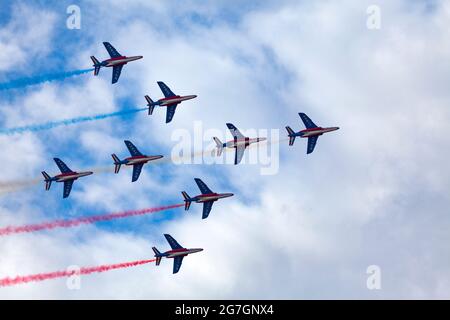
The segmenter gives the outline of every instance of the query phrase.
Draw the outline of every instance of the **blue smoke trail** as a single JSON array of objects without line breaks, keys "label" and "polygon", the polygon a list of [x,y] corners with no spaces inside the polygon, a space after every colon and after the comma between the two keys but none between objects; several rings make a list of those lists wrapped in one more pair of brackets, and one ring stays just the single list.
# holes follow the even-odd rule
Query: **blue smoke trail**
[{"label": "blue smoke trail", "polygon": [[59,126],[75,124],[83,122],[100,120],[112,117],[123,116],[135,113],[149,109],[147,108],[135,108],[133,109],[127,109],[111,113],[101,114],[96,115],[92,116],[84,116],[75,118],[67,119],[56,121],[51,121],[46,123],[40,124],[30,125],[19,127],[0,129],[0,135],[11,135],[16,133],[33,132],[52,129]]},{"label": "blue smoke trail", "polygon": [[49,74],[38,76],[31,77],[27,78],[23,78],[4,83],[0,83],[0,91],[5,90],[25,87],[33,85],[41,84],[41,83],[59,80],[62,80],[66,78],[83,74],[93,71],[95,69],[91,68],[89,69],[85,69],[65,72]]}]

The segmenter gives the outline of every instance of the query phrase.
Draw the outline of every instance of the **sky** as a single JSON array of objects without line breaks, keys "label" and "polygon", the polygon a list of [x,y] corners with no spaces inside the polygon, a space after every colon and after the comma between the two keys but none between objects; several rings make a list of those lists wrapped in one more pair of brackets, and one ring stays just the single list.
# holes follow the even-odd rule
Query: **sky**
[{"label": "sky", "polygon": [[[111,69],[102,69],[98,78],[91,73],[32,86],[0,91],[0,129],[144,107],[146,93],[155,100],[163,96],[155,82],[164,81],[177,95],[197,94],[197,98],[179,105],[172,123],[165,124],[165,110],[157,107],[150,117],[146,112],[41,131],[0,136],[1,183],[39,180],[41,171],[57,172],[52,157],[60,157],[74,170],[112,168],[111,154],[128,156],[123,140],[132,140],[143,153],[164,155],[166,161],[145,165],[139,181],[131,183],[131,170],[122,170],[116,175],[105,170],[76,181],[69,199],[63,199],[60,183],[45,192],[44,181],[0,194],[0,227],[182,203],[181,191],[198,194],[195,177],[203,179],[214,192],[233,192],[236,196],[216,202],[208,219],[201,220],[201,205],[193,204],[188,212],[181,209],[75,228],[14,235],[0,238],[0,277],[64,270],[70,266],[90,266],[152,258],[152,245],[163,251],[170,249],[162,234],[169,233],[185,247],[203,247],[205,251],[186,257],[179,273],[172,275],[172,261],[81,277],[78,287],[72,289],[65,278],[0,289],[0,298],[7,299],[448,299],[450,295],[450,192],[449,148],[450,94],[446,85],[450,75],[450,1],[325,1],[158,1],[130,0],[124,8],[123,1],[0,1],[0,83],[48,74],[91,68],[91,54],[102,60],[109,57],[101,42],[110,41],[122,55],[143,55],[144,59],[125,65],[119,82],[111,85]],[[181,144],[195,153],[213,147],[212,136],[231,139],[225,125],[230,121],[247,134],[273,137],[272,143],[260,148],[249,148],[244,163],[236,166],[199,158],[197,164],[177,163],[171,155]],[[306,112],[318,126],[340,126],[340,130],[321,136],[313,154],[306,155],[306,139],[297,139],[294,146],[288,146],[284,127],[288,125],[297,131],[304,128],[297,113]],[[75,4],[80,10],[80,29],[67,28],[67,8]],[[376,289],[367,284],[375,275],[379,281]]]}]

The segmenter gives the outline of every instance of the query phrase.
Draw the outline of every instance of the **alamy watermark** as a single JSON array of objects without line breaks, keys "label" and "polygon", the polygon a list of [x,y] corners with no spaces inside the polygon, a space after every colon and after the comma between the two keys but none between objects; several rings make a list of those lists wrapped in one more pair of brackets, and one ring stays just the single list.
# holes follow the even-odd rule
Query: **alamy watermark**
[{"label": "alamy watermark", "polygon": [[75,5],[69,5],[66,10],[66,12],[69,16],[66,20],[66,25],[68,29],[73,30],[81,29],[81,10],[79,6]]},{"label": "alamy watermark", "polygon": [[68,277],[66,281],[66,285],[69,290],[80,290],[81,288],[81,277],[80,273],[81,269],[79,266],[75,265],[70,265],[72,266],[67,267],[66,271],[69,273],[74,273]]},{"label": "alamy watermark", "polygon": [[381,290],[381,269],[379,266],[375,265],[371,265],[367,267],[366,272],[369,275],[366,282],[367,289],[372,290]]},{"label": "alamy watermark", "polygon": [[368,5],[366,12],[368,16],[366,22],[366,27],[370,30],[377,30],[381,29],[381,8],[377,5],[370,5],[369,7]]}]

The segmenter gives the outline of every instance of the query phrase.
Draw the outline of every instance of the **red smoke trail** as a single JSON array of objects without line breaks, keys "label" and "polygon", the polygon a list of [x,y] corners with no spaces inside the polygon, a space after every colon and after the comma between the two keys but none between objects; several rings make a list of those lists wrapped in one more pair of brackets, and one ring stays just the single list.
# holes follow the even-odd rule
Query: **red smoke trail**
[{"label": "red smoke trail", "polygon": [[124,218],[133,216],[137,216],[149,214],[180,207],[185,205],[183,204],[175,204],[177,205],[161,206],[162,207],[149,208],[138,210],[133,210],[116,213],[112,213],[108,214],[92,216],[88,217],[82,217],[71,220],[58,220],[51,222],[46,222],[37,224],[33,224],[20,226],[11,226],[0,228],[0,236],[6,236],[12,234],[35,232],[35,231],[55,229],[56,228],[66,228],[75,227],[84,224],[92,224],[98,222],[105,221],[109,221],[115,219]]},{"label": "red smoke trail", "polygon": [[72,276],[73,275],[87,275],[93,273],[99,273],[117,269],[127,268],[141,265],[150,263],[155,261],[155,258],[150,260],[142,260],[115,264],[95,266],[96,267],[84,267],[79,270],[61,271],[52,272],[48,273],[41,273],[32,275],[22,276],[17,276],[13,278],[5,277],[7,278],[0,279],[0,286],[10,286],[32,282],[36,282],[41,281],[59,278]]}]

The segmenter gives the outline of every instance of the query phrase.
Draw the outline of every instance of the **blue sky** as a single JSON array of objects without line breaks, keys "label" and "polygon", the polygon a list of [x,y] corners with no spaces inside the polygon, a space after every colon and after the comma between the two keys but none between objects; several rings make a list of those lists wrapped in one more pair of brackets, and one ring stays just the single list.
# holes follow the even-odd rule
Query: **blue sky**
[{"label": "blue sky", "polygon": [[[75,182],[70,198],[63,201],[61,186],[56,184],[46,193],[43,183],[0,196],[0,225],[19,224],[180,203],[182,189],[195,196],[198,190],[192,178],[201,177],[214,191],[235,193],[235,197],[217,202],[208,220],[200,220],[201,207],[194,204],[188,213],[178,210],[148,216],[107,222],[92,226],[8,237],[1,242],[0,276],[60,270],[74,264],[82,266],[149,258],[153,244],[162,250],[168,248],[161,234],[169,232],[185,246],[206,248],[204,252],[185,259],[180,275],[171,275],[171,262],[165,260],[160,267],[149,266],[83,277],[80,290],[69,290],[64,279],[0,290],[2,298],[291,298],[448,298],[450,256],[447,249],[450,220],[448,216],[450,171],[445,164],[448,154],[449,95],[445,84],[450,72],[448,29],[446,25],[450,10],[447,2],[380,1],[381,30],[369,30],[366,26],[368,1],[343,1],[339,4],[328,1],[205,1],[128,1],[126,8],[121,1],[3,1],[0,16],[0,82],[42,74],[89,68],[91,54],[101,60],[108,57],[101,43],[108,40],[124,55],[144,55],[144,59],[126,65],[118,83],[111,86],[111,70],[102,69],[98,78],[88,74],[36,86],[0,91],[0,127],[13,127],[145,106],[144,94],[149,94],[154,100],[162,96],[155,81],[165,81],[177,94],[198,94],[198,98],[180,105],[172,123],[164,124],[165,110],[156,109],[152,117],[145,113],[12,136],[0,136],[2,171],[0,182],[38,178],[42,170],[57,172],[52,157],[60,157],[74,170],[111,166],[111,152],[122,158],[128,154],[122,140],[131,139],[143,153],[170,155],[177,142],[172,138],[179,132],[193,133],[196,123],[225,137],[227,121],[244,130],[278,129],[283,139],[287,124],[297,131],[303,128],[297,113],[306,112],[319,126],[339,126],[341,130],[321,137],[313,154],[306,156],[306,141],[299,139],[292,148],[283,140],[273,146],[280,164],[274,175],[261,175],[261,163],[234,166],[217,164],[175,165],[169,161],[145,166],[138,183],[131,183],[131,170],[90,176]],[[66,6],[74,4],[81,8],[81,30],[66,29]],[[368,290],[366,268],[372,264],[381,267],[382,290]],[[212,141],[208,135],[202,147],[206,148]]]}]

